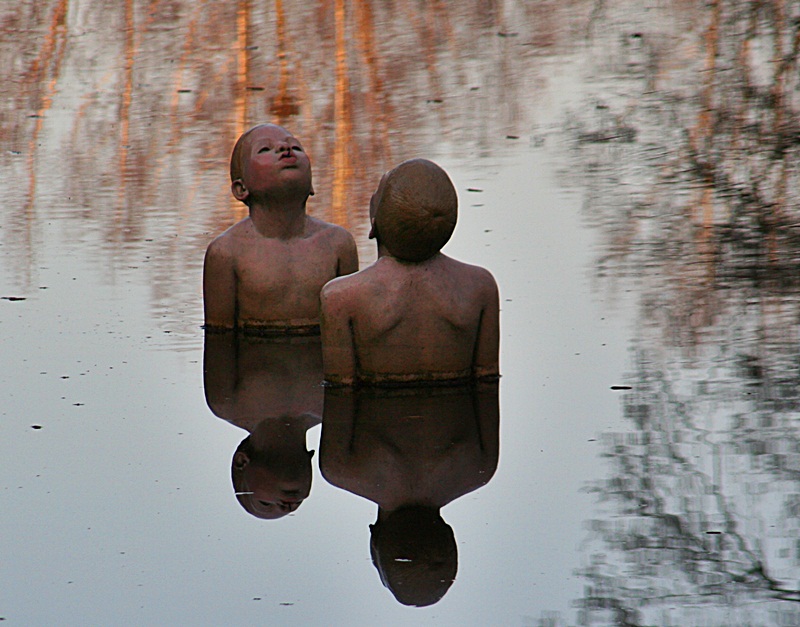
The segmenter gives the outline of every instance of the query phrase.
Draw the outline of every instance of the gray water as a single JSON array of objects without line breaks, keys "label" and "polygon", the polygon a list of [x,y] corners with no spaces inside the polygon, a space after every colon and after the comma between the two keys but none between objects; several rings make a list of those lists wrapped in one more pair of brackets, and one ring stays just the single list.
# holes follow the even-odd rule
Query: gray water
[{"label": "gray water", "polygon": [[[59,0],[0,4],[0,194],[0,390],[0,619],[15,625],[220,625],[800,625],[798,543],[800,523],[797,325],[800,318],[797,140],[797,6],[774,2],[345,2],[291,3]],[[449,172],[460,195],[460,221],[445,253],[491,269],[502,291],[499,462],[490,481],[441,508],[459,549],[457,579],[439,602],[424,608],[405,607],[384,587],[370,557],[370,526],[378,516],[375,502],[327,482],[314,455],[310,496],[295,512],[278,520],[259,520],[240,507],[231,484],[231,458],[248,431],[211,412],[204,387],[201,280],[203,252],[211,238],[243,215],[228,191],[228,154],[239,132],[260,121],[280,122],[301,138],[312,159],[316,186],[309,213],[348,227],[358,240],[362,267],[376,258],[366,234],[368,200],[383,171],[409,157],[433,158]],[[310,426],[306,445],[319,453],[321,426]]]}]

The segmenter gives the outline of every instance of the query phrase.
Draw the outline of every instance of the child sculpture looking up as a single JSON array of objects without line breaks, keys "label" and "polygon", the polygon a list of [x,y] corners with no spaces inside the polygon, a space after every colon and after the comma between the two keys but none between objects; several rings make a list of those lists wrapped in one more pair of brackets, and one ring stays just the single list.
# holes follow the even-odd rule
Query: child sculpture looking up
[{"label": "child sculpture looking up", "polygon": [[261,334],[305,334],[318,332],[320,289],[331,279],[354,272],[359,268],[355,241],[347,230],[306,215],[306,200],[313,194],[311,164],[299,141],[284,128],[271,124],[263,124],[251,128],[240,137],[233,150],[230,167],[232,195],[247,206],[250,214],[210,242],[205,256],[203,282],[205,326],[210,331],[241,329],[246,332]]}]

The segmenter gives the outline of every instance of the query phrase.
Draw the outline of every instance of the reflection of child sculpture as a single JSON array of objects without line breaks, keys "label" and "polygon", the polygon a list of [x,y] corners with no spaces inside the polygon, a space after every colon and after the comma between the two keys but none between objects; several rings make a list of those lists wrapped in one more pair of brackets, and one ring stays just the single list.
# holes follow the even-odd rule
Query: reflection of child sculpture
[{"label": "reflection of child sculpture", "polygon": [[265,124],[252,128],[239,138],[232,153],[230,169],[234,197],[249,206],[249,215],[213,240],[207,249],[204,268],[205,328],[212,330],[241,328],[255,333],[312,333],[317,331],[319,322],[319,291],[332,278],[354,272],[358,269],[357,251],[352,236],[342,228],[308,216],[305,210],[307,198],[313,194],[311,165],[298,140],[282,127]]},{"label": "reflection of child sculpture", "polygon": [[216,333],[206,335],[204,358],[204,385],[208,406],[216,415],[249,432],[233,455],[231,474],[236,497],[243,508],[256,517],[267,519],[280,518],[296,510],[310,493],[312,477],[311,451],[306,448],[306,431],[321,423],[323,400],[321,353],[319,337],[255,338]]},{"label": "reflection of child sculpture", "polygon": [[457,214],[457,196],[450,179],[440,167],[428,160],[414,159],[401,164],[383,176],[370,204],[371,234],[378,242],[378,261],[359,273],[331,281],[322,291],[322,309],[323,359],[326,379],[334,385],[459,381],[489,379],[498,377],[499,304],[497,284],[487,270],[451,259],[439,252],[454,230]]},{"label": "reflection of child sculpture", "polygon": [[458,568],[457,546],[453,531],[442,517],[440,510],[453,501],[484,486],[496,471],[499,451],[499,409],[497,383],[489,385],[382,390],[373,388],[326,390],[320,449],[320,470],[328,482],[372,501],[378,505],[377,521],[371,526],[370,552],[382,581],[402,604],[422,606],[438,602],[452,585]]}]

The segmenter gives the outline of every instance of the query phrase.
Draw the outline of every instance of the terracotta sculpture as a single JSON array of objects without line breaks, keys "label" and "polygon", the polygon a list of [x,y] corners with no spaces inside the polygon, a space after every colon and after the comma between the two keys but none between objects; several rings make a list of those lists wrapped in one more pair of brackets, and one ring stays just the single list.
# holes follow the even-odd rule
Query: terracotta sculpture
[{"label": "terracotta sculpture", "polygon": [[371,234],[378,242],[378,259],[374,264],[353,275],[332,280],[321,293],[323,358],[326,382],[336,385],[435,383],[496,379],[498,375],[499,327],[499,297],[495,280],[486,269],[457,261],[439,252],[452,234],[457,218],[457,194],[443,168],[425,159],[414,159],[403,163],[384,175],[370,203]]},{"label": "terracotta sculpture", "polygon": [[249,215],[210,242],[205,256],[203,286],[206,329],[211,331],[237,329],[259,334],[318,333],[320,288],[330,279],[354,272],[359,268],[354,238],[344,229],[306,215],[306,200],[313,194],[311,164],[299,141],[283,128],[269,123],[251,128],[239,138],[232,153],[230,169],[232,194],[249,207]]}]

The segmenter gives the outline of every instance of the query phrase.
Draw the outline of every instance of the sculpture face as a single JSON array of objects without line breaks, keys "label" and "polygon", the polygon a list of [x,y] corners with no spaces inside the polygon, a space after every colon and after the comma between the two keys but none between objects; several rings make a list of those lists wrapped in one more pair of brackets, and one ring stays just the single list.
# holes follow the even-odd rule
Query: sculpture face
[{"label": "sculpture face", "polygon": [[[241,180],[244,198],[240,198],[234,189],[234,194],[241,200],[259,200],[269,196],[295,194],[307,196],[311,194],[312,184],[312,177],[310,160],[298,140],[285,129],[274,125],[261,125],[248,132],[240,147],[241,153],[234,157],[239,158],[241,166],[240,177],[235,180]],[[231,170],[238,173],[238,164]]]}]

